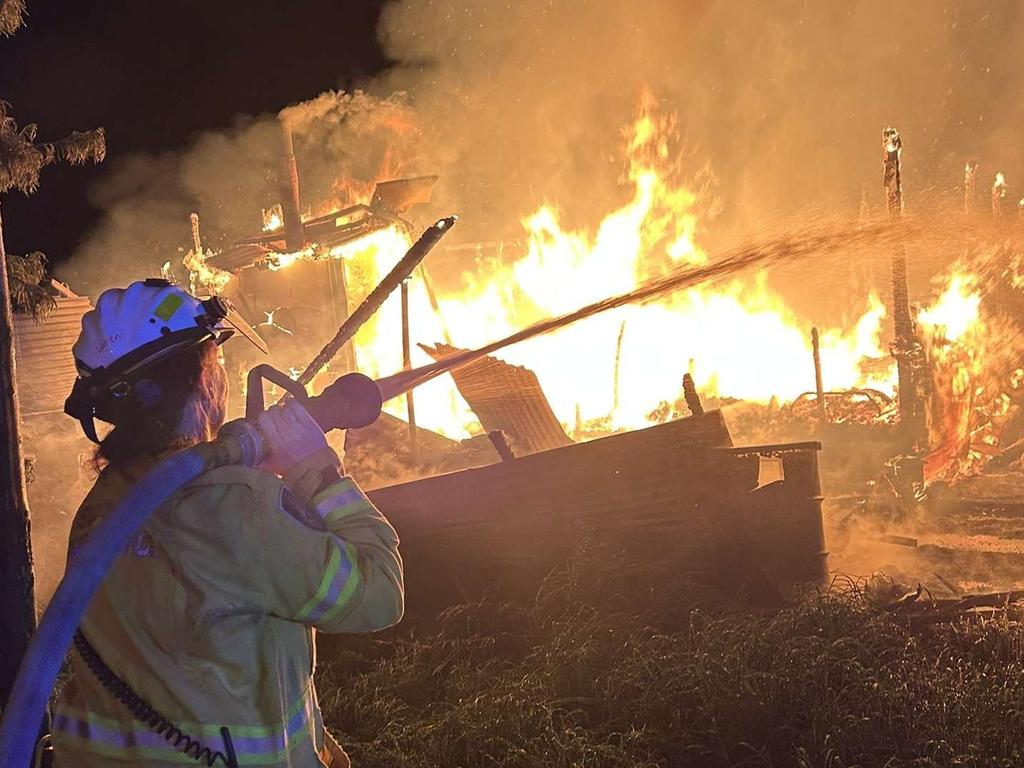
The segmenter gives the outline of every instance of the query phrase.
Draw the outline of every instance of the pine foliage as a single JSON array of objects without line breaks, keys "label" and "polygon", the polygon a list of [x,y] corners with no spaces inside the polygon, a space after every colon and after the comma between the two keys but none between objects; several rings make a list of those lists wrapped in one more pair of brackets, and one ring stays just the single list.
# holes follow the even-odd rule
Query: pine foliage
[{"label": "pine foliage", "polygon": [[0,36],[10,36],[14,34],[16,30],[22,26],[25,9],[25,5],[24,0],[0,0]]},{"label": "pine foliage", "polygon": [[16,312],[28,314],[38,320],[42,319],[56,307],[56,300],[43,284],[46,277],[46,256],[37,251],[22,256],[7,254],[7,273],[10,290],[12,309]]},{"label": "pine foliage", "polygon": [[76,166],[90,161],[99,163],[105,156],[105,135],[102,128],[84,132],[74,132],[66,138],[54,142],[36,143],[37,127],[34,123],[19,129],[14,119],[10,116],[8,103],[0,102],[0,193],[15,189],[28,193],[34,192],[38,185],[41,168],[60,160]]}]

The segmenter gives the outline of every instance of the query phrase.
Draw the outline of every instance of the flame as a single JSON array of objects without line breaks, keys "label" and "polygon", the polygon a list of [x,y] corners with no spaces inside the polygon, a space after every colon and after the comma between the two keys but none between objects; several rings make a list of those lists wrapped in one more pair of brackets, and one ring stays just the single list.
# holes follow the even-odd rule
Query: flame
[{"label": "flame", "polygon": [[[501,352],[500,358],[535,370],[556,414],[569,431],[577,422],[600,422],[615,430],[639,428],[651,424],[659,404],[680,399],[682,377],[692,362],[695,381],[700,393],[767,403],[776,397],[788,400],[814,387],[809,319],[797,317],[762,275],[754,279],[695,289],[646,304],[619,308]],[[522,220],[526,244],[517,260],[490,264],[489,274],[464,274],[462,289],[438,295],[439,310],[457,346],[469,348],[500,338],[528,324],[630,289],[678,263],[701,263],[708,258],[697,241],[700,196],[682,182],[676,117],[660,113],[654,97],[644,92],[633,122],[622,133],[627,161],[623,181],[633,191],[629,200],[602,218],[593,230],[566,230],[556,205],[544,205]],[[820,349],[828,389],[873,386],[893,393],[894,365],[872,374],[862,371],[863,360],[887,357],[880,336],[885,307],[872,295],[850,331],[823,329]],[[401,318],[396,295],[355,338],[360,369],[371,375],[389,374],[401,368]],[[418,423],[454,437],[465,437],[477,428],[474,417],[446,376],[416,390]],[[435,343],[445,335],[419,278],[410,284],[410,323],[414,342]],[[357,254],[347,264],[375,282],[395,263],[405,249],[382,247],[370,259]],[[425,353],[413,347],[413,366],[430,362]],[[404,404],[391,403],[392,413],[404,417]],[[621,360],[616,365],[619,331],[623,334]]]},{"label": "flame", "polygon": [[266,267],[271,271],[277,271],[288,268],[299,261],[308,260],[313,260],[317,257],[319,250],[315,244],[311,244],[303,248],[293,252],[282,253],[276,252],[271,252],[266,255],[265,260]]},{"label": "flame", "polygon": [[[702,397],[733,398],[763,404],[790,401],[815,387],[809,327],[818,324],[825,390],[872,388],[896,396],[896,367],[881,336],[887,310],[877,295],[869,295],[858,313],[836,329],[797,315],[770,285],[764,273],[610,311],[500,352],[500,358],[534,370],[566,432],[580,436],[642,427],[681,413],[682,375],[690,372]],[[478,260],[476,268],[432,298],[418,273],[408,283],[413,366],[431,361],[415,343],[433,344],[449,336],[456,346],[472,348],[503,337],[527,325],[630,289],[679,265],[707,262],[700,240],[702,214],[708,210],[708,173],[686,181],[676,115],[661,112],[651,92],[643,91],[634,120],[622,130],[624,202],[587,226],[568,229],[557,204],[544,204],[522,219],[523,242],[518,253]],[[977,274],[960,263],[948,272],[934,301],[917,312],[916,321],[928,362],[927,403],[930,451],[925,463],[926,480],[955,480],[977,472],[999,449],[1000,430],[1013,407],[1008,392],[1022,394],[1024,370],[992,362],[1012,347],[1004,328],[983,313],[983,292]],[[332,249],[312,244],[296,252],[267,254],[266,267],[281,270],[301,260],[341,260],[352,307],[366,296],[411,246],[407,230],[393,225]],[[397,290],[354,337],[358,369],[375,378],[403,368],[400,299]],[[476,419],[448,376],[415,390],[419,424],[460,439],[481,430]],[[184,258],[194,280],[218,293],[232,276],[205,264],[208,254],[199,245]],[[317,212],[338,210],[345,201],[370,199],[374,185],[346,179],[335,184],[335,196],[323,202]],[[1015,253],[1001,269],[1015,288],[1024,286],[1024,258]],[[400,163],[386,150],[375,178],[399,175]],[[282,227],[279,209],[265,212],[265,231]],[[389,414],[406,417],[403,399],[384,405]],[[326,370],[313,382],[313,392],[338,372]],[[1005,181],[1000,173],[993,192],[1005,195]]]},{"label": "flame", "polygon": [[1008,411],[1011,402],[1005,391],[1014,387],[1015,371],[1000,372],[998,347],[1010,348],[1015,340],[1000,326],[982,316],[982,294],[978,276],[961,264],[955,264],[946,277],[943,289],[933,304],[919,311],[917,320],[929,362],[930,390],[927,409],[929,430],[930,452],[925,462],[925,477],[928,482],[939,480],[955,481],[979,472],[991,457],[999,453],[998,444],[1002,418]]},{"label": "flame", "polygon": [[282,229],[284,225],[282,205],[276,204],[268,209],[263,209],[263,223],[262,230],[265,232],[271,232],[277,230]]},{"label": "flame", "polygon": [[971,331],[975,331],[979,328],[981,296],[978,290],[976,276],[956,269],[949,277],[947,286],[933,305],[918,312],[918,323],[930,331],[931,336],[948,343],[962,340]]},{"label": "flame", "polygon": [[201,248],[188,251],[182,261],[190,276],[190,290],[192,294],[205,293],[216,295],[223,291],[232,278],[231,273],[207,264],[207,258],[213,254]]},{"label": "flame", "polygon": [[[701,395],[766,403],[791,400],[814,388],[810,328],[816,319],[798,316],[762,275],[694,289],[644,304],[622,307],[503,351],[500,358],[535,370],[559,420],[570,434],[641,428],[678,412],[683,373],[690,372]],[[437,291],[435,307],[420,276],[408,283],[413,366],[431,362],[415,342],[433,344],[451,334],[453,344],[470,349],[505,336],[529,324],[629,290],[679,264],[701,264],[708,259],[699,242],[701,212],[707,210],[707,187],[699,179],[685,182],[676,116],[660,112],[652,93],[643,92],[634,120],[621,132],[625,164],[621,180],[628,199],[588,227],[566,228],[557,204],[542,205],[521,220],[524,244],[512,260],[507,252],[462,275],[459,286]],[[977,471],[997,449],[1000,428],[1011,406],[1006,392],[1024,387],[1024,370],[1002,373],[990,360],[1005,338],[982,312],[982,293],[977,276],[961,264],[949,271],[936,299],[915,316],[929,363],[928,415],[931,451],[926,461],[927,479],[955,479]],[[859,312],[840,328],[820,328],[820,354],[826,390],[870,388],[895,396],[896,369],[881,336],[887,310],[877,295],[871,294]],[[313,244],[297,252],[269,254],[267,267],[282,270],[300,260],[342,259],[352,306],[367,295],[412,244],[404,228],[391,226],[330,250]],[[358,369],[375,378],[402,369],[402,318],[397,290],[354,338]],[[479,431],[480,425],[447,376],[415,390],[419,424],[458,439]],[[368,200],[374,186],[344,179],[334,189],[341,200]],[[206,266],[203,252],[186,257],[186,265],[209,282],[231,277]],[[376,179],[398,174],[398,163],[386,152]],[[385,404],[387,412],[405,418],[404,400]],[[338,210],[339,199],[330,199],[319,210]],[[1024,268],[1011,263],[1014,281]],[[268,216],[268,229],[281,224]]]}]

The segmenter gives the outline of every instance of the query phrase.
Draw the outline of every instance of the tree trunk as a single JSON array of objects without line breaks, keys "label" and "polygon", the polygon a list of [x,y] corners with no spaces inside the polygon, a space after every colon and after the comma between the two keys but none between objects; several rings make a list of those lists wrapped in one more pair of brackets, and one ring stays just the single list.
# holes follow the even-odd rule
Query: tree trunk
[{"label": "tree trunk", "polygon": [[14,376],[13,322],[2,233],[2,221],[0,221],[0,650],[0,710],[6,704],[17,671],[35,627],[35,607],[29,519],[21,444],[18,402]]}]

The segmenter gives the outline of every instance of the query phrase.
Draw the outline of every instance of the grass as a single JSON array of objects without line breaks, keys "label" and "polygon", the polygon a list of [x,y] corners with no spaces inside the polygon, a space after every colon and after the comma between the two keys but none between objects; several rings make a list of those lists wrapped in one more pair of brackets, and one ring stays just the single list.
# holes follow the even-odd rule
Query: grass
[{"label": "grass", "polygon": [[696,766],[1008,766],[1021,764],[1024,741],[1024,630],[1008,620],[973,621],[913,630],[899,617],[878,608],[862,588],[805,593],[771,614],[747,610],[706,588],[637,567],[600,567],[610,559],[588,558],[549,580],[532,606],[514,606],[495,600],[449,609],[430,633],[357,638],[321,636],[319,689],[326,720],[361,768],[440,766],[474,768]]}]

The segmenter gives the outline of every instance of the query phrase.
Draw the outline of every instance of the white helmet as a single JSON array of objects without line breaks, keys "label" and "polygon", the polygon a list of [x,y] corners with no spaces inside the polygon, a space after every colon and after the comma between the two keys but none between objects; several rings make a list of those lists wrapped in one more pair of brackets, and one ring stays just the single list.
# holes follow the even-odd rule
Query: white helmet
[{"label": "white helmet", "polygon": [[208,340],[214,340],[219,344],[238,331],[266,353],[266,345],[222,296],[201,301],[163,278],[135,282],[123,289],[110,289],[101,294],[95,307],[82,317],[82,333],[72,349],[79,375],[65,405],[65,412],[79,420],[87,436],[97,442],[93,417],[104,419],[104,403],[121,400],[128,396],[141,373],[155,363],[186,351]]}]

